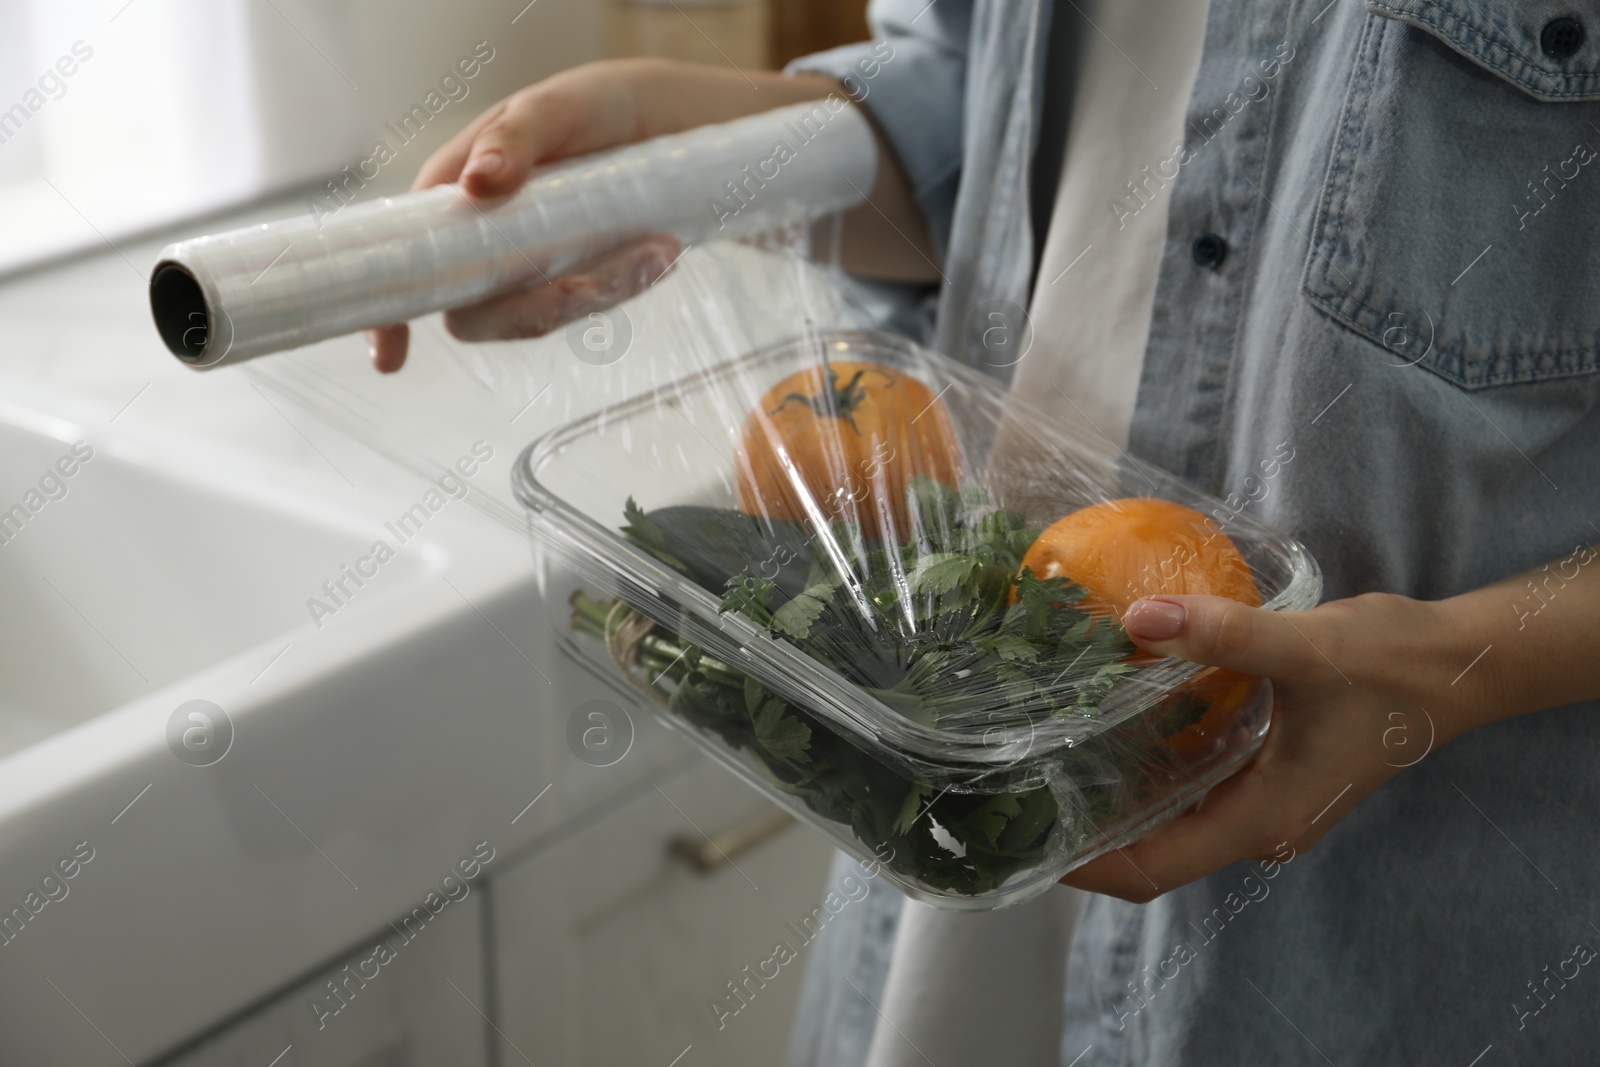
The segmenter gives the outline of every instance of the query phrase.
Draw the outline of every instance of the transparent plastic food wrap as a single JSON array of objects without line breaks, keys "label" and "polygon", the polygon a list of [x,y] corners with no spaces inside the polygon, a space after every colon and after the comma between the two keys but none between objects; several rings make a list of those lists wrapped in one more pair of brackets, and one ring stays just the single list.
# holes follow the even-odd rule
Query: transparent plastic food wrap
[{"label": "transparent plastic food wrap", "polygon": [[[1214,592],[1281,610],[1311,607],[1321,590],[1316,567],[1299,546],[1112,447],[1076,409],[1064,419],[969,366],[860,324],[892,321],[909,333],[926,324],[907,293],[850,279],[836,267],[849,236],[838,213],[865,198],[877,166],[870,125],[839,97],[557,164],[499,205],[477,208],[446,189],[350,208],[321,229],[294,220],[183,242],[167,250],[151,284],[152,311],[171,349],[197,368],[303,347],[243,369],[261,387],[424,479],[450,477],[465,442],[521,448],[534,424],[555,425],[519,457],[511,490],[479,481],[463,499],[497,523],[534,532],[553,613],[571,624],[567,648],[658,703],[665,721],[917,899],[954,908],[993,908],[1041,893],[1062,874],[1178,813],[1249,758],[1265,735],[1272,699],[1266,683],[1151,657],[1134,649],[1117,620],[1140,594]],[[646,233],[666,229],[687,245],[664,278],[621,306],[588,305],[551,337],[458,347],[432,319],[419,320],[402,389],[371,374],[358,342],[322,339],[535,284]]]},{"label": "transparent plastic food wrap", "polygon": [[672,366],[690,373],[547,433],[524,451],[512,476],[537,544],[577,575],[569,617],[579,647],[655,700],[664,719],[785,808],[922,902],[964,910],[994,908],[1034,897],[1066,873],[1178,814],[1254,755],[1267,730],[1272,700],[1269,682],[1142,653],[1117,621],[1136,598],[1159,593],[1215,593],[1279,611],[1309,608],[1321,592],[1317,567],[1300,546],[1164,473],[1126,457],[1093,430],[1036,407],[989,376],[884,332],[814,328],[801,321],[795,337],[713,362],[706,356],[738,342],[709,328],[685,334]]}]

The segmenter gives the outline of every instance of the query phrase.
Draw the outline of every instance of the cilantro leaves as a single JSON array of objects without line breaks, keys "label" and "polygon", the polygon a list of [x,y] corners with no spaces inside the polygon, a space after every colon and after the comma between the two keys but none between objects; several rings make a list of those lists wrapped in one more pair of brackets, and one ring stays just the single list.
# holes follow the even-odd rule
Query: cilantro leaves
[{"label": "cilantro leaves", "polygon": [[[986,723],[1002,722],[1013,737],[1055,717],[1095,717],[1099,705],[1136,666],[1128,661],[1135,648],[1118,625],[1080,609],[1086,591],[1063,578],[1041,578],[1019,567],[1036,534],[1018,513],[996,508],[982,492],[957,492],[930,479],[917,479],[908,492],[911,535],[906,545],[884,544],[838,522],[821,531],[710,508],[677,507],[645,512],[629,499],[623,533],[664,562],[720,596],[720,611],[740,614],[857,684],[908,720],[983,737]],[[931,888],[963,894],[992,892],[1017,872],[1077,849],[1126,812],[1148,775],[1150,723],[1140,720],[1134,738],[1125,723],[1048,757],[1057,764],[1047,787],[981,792],[979,766],[916,770],[917,760],[873,755],[817,716],[658,628],[638,652],[674,713],[760,765],[775,785],[826,819],[845,824],[892,869]],[[603,637],[604,604],[574,597],[574,625]],[[1163,733],[1194,721],[1196,710],[1181,705],[1158,720]]]},{"label": "cilantro leaves", "polygon": [[621,528],[623,533],[644,547],[664,563],[680,571],[687,571],[687,567],[667,550],[665,538],[660,526],[637,505],[633,497],[629,496],[626,501],[624,513],[628,523]]}]

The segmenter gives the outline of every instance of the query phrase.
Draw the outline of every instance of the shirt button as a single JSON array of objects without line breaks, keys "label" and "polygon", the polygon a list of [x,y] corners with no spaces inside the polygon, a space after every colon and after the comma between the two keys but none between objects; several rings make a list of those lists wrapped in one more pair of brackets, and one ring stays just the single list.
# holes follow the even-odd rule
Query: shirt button
[{"label": "shirt button", "polygon": [[1581,48],[1585,39],[1585,29],[1578,19],[1570,17],[1558,17],[1548,22],[1543,28],[1540,39],[1543,51],[1549,56],[1560,59],[1572,56]]},{"label": "shirt button", "polygon": [[1227,244],[1219,235],[1207,233],[1196,238],[1192,246],[1192,254],[1195,263],[1203,268],[1214,269],[1219,268],[1227,255]]}]

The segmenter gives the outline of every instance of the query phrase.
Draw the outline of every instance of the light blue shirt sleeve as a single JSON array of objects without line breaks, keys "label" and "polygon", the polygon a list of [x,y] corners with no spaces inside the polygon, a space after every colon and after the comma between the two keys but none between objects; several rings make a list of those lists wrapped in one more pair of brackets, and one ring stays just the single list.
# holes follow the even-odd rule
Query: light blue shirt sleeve
[{"label": "light blue shirt sleeve", "polygon": [[875,40],[844,46],[795,60],[787,69],[825,74],[842,82],[851,96],[866,109],[893,149],[906,174],[941,259],[947,249],[962,161],[967,50],[972,13],[972,0],[872,0],[867,13]]}]

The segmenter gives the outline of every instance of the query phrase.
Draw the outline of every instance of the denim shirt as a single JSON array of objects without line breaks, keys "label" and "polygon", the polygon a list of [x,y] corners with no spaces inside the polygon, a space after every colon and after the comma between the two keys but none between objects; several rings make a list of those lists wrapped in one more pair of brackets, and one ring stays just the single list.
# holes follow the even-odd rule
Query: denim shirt
[{"label": "denim shirt", "polygon": [[[1505,643],[1586,564],[1574,548],[1600,539],[1600,11],[1597,0],[1318,0],[1274,4],[1213,0],[1184,142],[1106,194],[1108,211],[1137,212],[1158,184],[1174,183],[1152,322],[1129,449],[1302,541],[1320,562],[1330,600],[1374,590],[1441,599],[1555,560],[1535,590],[1507,603]],[[1314,849],[1277,864],[1239,863],[1141,906],[1095,896],[1074,941],[1063,1064],[1208,1064],[1595,1063],[1595,1005],[1600,1002],[1600,862],[1592,830],[1600,808],[1600,707],[1591,703],[1507,720],[1435,750],[1427,738],[1373,737],[1398,766],[1427,755],[1369,797]],[[901,158],[945,260],[933,343],[981,366],[971,312],[987,300],[1028,305],[1037,227],[1027,211],[1044,107],[1043,72],[1056,62],[1050,0],[894,0],[872,4],[875,31],[894,45],[894,58],[861,83],[854,46],[798,63],[862,85],[864,102]],[[851,1011],[835,1016],[828,1064],[852,1063]],[[885,951],[855,949],[859,983],[880,981]],[[1200,266],[1194,244],[1204,234],[1226,243],[1220,265]],[[821,1010],[822,993],[808,987],[800,1027]],[[893,915],[875,915],[871,937],[892,938]]]}]

